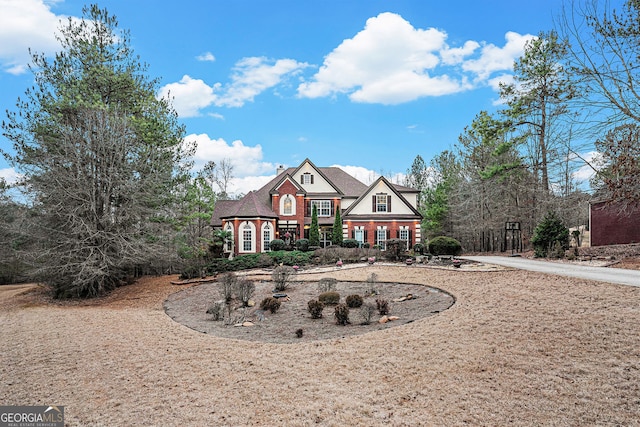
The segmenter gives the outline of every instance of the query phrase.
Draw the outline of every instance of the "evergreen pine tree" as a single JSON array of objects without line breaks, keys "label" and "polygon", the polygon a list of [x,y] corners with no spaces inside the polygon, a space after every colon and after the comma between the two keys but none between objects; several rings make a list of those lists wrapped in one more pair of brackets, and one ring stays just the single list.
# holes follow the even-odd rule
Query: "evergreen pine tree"
[{"label": "evergreen pine tree", "polygon": [[332,234],[332,244],[337,245],[342,245],[343,241],[342,218],[341,220],[340,208],[336,206],[335,216]]},{"label": "evergreen pine tree", "polygon": [[319,235],[318,218],[317,211],[317,207],[314,203],[312,210],[312,217],[311,224],[309,232],[309,246],[319,246],[320,242]]}]

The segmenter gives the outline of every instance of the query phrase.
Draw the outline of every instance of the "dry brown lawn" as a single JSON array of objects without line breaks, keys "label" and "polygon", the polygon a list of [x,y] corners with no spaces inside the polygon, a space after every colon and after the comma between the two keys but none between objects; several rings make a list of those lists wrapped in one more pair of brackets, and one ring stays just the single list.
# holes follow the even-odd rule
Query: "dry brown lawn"
[{"label": "dry brown lawn", "polygon": [[[261,343],[216,337],[194,331],[172,320],[163,310],[163,301],[171,294],[185,288],[169,284],[175,277],[147,278],[102,298],[82,303],[53,304],[34,288],[0,287],[0,363],[0,404],[5,405],[64,405],[66,422],[71,426],[244,426],[309,425],[340,426],[448,426],[469,425],[510,426],[553,425],[557,426],[640,425],[640,289],[522,271],[463,271],[400,266],[394,267],[379,266],[331,272],[338,280],[364,280],[370,272],[376,272],[380,280],[422,284],[444,289],[456,297],[456,303],[444,312],[408,324],[358,336],[290,344]],[[303,276],[312,281],[330,274],[323,273]]]}]

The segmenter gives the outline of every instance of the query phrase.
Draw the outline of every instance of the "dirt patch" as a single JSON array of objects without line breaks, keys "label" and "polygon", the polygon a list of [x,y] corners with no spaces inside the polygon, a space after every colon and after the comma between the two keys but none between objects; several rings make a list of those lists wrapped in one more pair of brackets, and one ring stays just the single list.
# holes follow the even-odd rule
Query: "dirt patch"
[{"label": "dirt patch", "polygon": [[[273,296],[273,285],[271,281],[257,280],[254,299],[257,303],[255,307],[235,309],[232,314],[233,321],[214,321],[206,311],[216,300],[220,300],[221,296],[218,283],[201,284],[170,295],[164,304],[166,313],[176,321],[197,331],[221,337],[275,343],[289,343],[330,339],[363,334],[387,329],[409,323],[444,311],[454,303],[454,297],[444,291],[426,286],[400,283],[378,283],[374,285],[378,295],[372,295],[369,282],[338,282],[336,288],[343,303],[347,296],[355,294],[363,296],[364,304],[370,304],[375,307],[377,298],[387,300],[390,308],[389,315],[399,318],[385,323],[378,322],[382,316],[377,311],[371,316],[369,324],[363,324],[365,320],[362,308],[351,308],[349,314],[350,324],[343,326],[337,325],[334,314],[335,306],[325,306],[321,319],[312,319],[307,309],[307,302],[317,298],[320,293],[317,287],[319,277],[305,278],[298,275],[299,282],[291,285],[285,292],[287,296],[279,299],[281,303],[280,309],[274,314],[259,309],[259,304],[264,298]],[[251,322],[246,326],[237,326],[246,321]],[[298,330],[302,330],[302,336],[297,335]]]}]

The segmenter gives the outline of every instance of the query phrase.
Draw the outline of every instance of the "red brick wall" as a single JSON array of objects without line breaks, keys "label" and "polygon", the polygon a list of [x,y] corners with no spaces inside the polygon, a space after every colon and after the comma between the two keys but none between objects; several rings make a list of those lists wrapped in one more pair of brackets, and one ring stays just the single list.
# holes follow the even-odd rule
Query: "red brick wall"
[{"label": "red brick wall", "polygon": [[605,202],[591,204],[590,211],[590,232],[591,246],[598,246],[619,244],[636,243],[640,242],[640,206],[631,212],[619,214],[616,205],[609,205]]},{"label": "red brick wall", "polygon": [[378,226],[386,226],[389,231],[389,238],[393,239],[397,238],[400,226],[408,226],[410,231],[410,238],[411,240],[409,249],[411,249],[416,242],[416,224],[420,224],[418,221],[412,222],[398,222],[394,221],[384,222],[379,221],[377,222],[363,222],[347,221],[346,223],[348,227],[347,238],[349,239],[353,238],[353,231],[356,226],[361,227],[363,226],[366,231],[366,237],[368,244],[369,242],[372,248],[375,243],[375,236]]}]

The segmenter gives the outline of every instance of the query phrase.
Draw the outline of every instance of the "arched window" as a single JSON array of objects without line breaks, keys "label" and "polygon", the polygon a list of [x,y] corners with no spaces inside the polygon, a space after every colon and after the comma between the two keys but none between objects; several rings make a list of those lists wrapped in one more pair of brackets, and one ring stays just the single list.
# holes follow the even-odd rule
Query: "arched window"
[{"label": "arched window", "polygon": [[269,223],[264,223],[262,227],[262,238],[263,236],[262,245],[262,251],[265,252],[270,251],[270,243],[273,239],[273,229]]},{"label": "arched window", "polygon": [[295,215],[296,206],[294,197],[292,197],[292,196],[288,194],[281,199],[281,203],[280,210],[282,215]]},{"label": "arched window", "polygon": [[231,224],[227,224],[224,230],[230,233],[230,238],[225,241],[224,246],[224,251],[227,252],[232,252],[233,248],[233,239],[234,235],[233,231],[233,227]]},{"label": "arched window", "polygon": [[240,252],[248,253],[255,252],[255,225],[250,222],[244,222],[240,228],[241,238],[241,243]]}]

